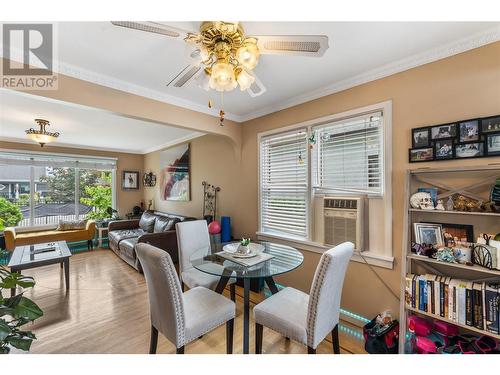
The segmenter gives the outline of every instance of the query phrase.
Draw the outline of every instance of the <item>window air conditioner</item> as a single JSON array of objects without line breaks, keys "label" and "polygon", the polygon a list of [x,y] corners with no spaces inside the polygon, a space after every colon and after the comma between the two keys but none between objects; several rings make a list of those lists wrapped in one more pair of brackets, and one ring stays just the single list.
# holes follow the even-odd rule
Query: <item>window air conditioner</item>
[{"label": "window air conditioner", "polygon": [[330,246],[334,246],[347,241],[354,243],[356,250],[361,251],[365,250],[364,235],[364,214],[365,198],[324,197],[323,202],[324,238],[324,244]]}]

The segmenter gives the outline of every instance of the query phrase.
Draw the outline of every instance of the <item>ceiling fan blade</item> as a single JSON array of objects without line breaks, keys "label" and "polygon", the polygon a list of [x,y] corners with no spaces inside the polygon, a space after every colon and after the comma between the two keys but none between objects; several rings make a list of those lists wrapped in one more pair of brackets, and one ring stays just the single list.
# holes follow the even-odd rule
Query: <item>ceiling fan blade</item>
[{"label": "ceiling fan blade", "polygon": [[182,39],[186,36],[189,31],[184,30],[159,23],[148,21],[142,21],[138,22],[134,21],[111,21],[112,25],[128,28],[162,35],[177,39]]},{"label": "ceiling fan blade", "polygon": [[252,74],[253,75],[255,79],[251,86],[246,90],[248,94],[252,97],[257,97],[265,93],[267,90],[266,88],[260,80],[255,74],[253,71]]},{"label": "ceiling fan blade", "polygon": [[195,78],[202,68],[201,66],[193,65],[188,65],[178,73],[171,81],[167,83],[166,87],[182,87],[189,83],[189,82]]},{"label": "ceiling fan blade", "polygon": [[304,56],[321,57],[328,48],[328,36],[322,35],[263,35],[254,37],[258,39],[258,47],[261,54],[268,54],[291,55]]}]

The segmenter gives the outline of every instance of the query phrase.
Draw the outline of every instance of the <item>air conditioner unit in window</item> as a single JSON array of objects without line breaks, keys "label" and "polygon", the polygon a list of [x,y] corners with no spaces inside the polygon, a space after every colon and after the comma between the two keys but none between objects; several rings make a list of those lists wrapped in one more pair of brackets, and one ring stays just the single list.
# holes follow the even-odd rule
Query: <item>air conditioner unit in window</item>
[{"label": "air conditioner unit in window", "polygon": [[361,251],[365,250],[365,240],[364,229],[368,227],[365,222],[365,198],[329,197],[323,197],[323,204],[324,244],[328,246],[334,246],[347,241],[354,243],[356,250]]}]

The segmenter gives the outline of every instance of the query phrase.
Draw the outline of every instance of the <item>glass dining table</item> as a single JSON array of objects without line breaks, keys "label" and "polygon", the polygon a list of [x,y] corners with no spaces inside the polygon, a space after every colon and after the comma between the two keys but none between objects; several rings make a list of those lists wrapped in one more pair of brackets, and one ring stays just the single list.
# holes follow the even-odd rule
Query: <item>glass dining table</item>
[{"label": "glass dining table", "polygon": [[279,291],[272,277],[292,271],[301,265],[303,261],[303,256],[301,252],[294,248],[286,245],[268,242],[259,242],[264,248],[263,253],[269,254],[271,258],[261,263],[250,266],[246,266],[235,262],[220,255],[223,250],[225,243],[219,243],[214,246],[200,249],[193,253],[189,260],[193,267],[202,272],[221,277],[215,290],[218,294],[223,292],[230,278],[234,278],[243,280],[244,290],[243,328],[243,354],[249,354],[249,330],[250,296],[250,281],[253,279],[263,279],[266,283],[271,293],[274,294]]}]

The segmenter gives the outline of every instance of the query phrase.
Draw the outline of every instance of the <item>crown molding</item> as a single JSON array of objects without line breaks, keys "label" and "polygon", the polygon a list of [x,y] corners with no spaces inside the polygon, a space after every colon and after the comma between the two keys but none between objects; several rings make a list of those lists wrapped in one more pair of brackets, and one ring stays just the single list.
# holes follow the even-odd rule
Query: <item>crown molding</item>
[{"label": "crown molding", "polygon": [[[426,64],[483,46],[500,40],[500,25],[487,30],[416,55],[405,58],[346,79],[288,99],[261,109],[240,115],[227,112],[225,117],[230,120],[241,123],[310,101],[342,91]],[[68,64],[59,61],[54,64],[58,73],[89,82],[148,98],[217,117],[219,113],[214,109],[210,109],[203,105],[189,100],[183,99],[108,76],[87,70]]]},{"label": "crown molding", "polygon": [[143,149],[141,152],[142,154],[146,154],[157,151],[161,150],[177,145],[184,143],[196,138],[206,135],[206,133],[198,132],[193,132],[185,136],[172,141],[170,141],[161,145],[152,147],[147,149]]},{"label": "crown molding", "polygon": [[485,31],[474,35],[433,49],[429,51],[411,56],[366,72],[295,97],[286,100],[277,104],[266,107],[240,116],[241,121],[245,122],[275,112],[342,91],[373,81],[442,59],[496,42],[500,40],[500,25]]},{"label": "crown molding", "polygon": [[[91,71],[65,63],[59,62],[56,64],[58,73],[89,82],[118,90],[170,104],[187,109],[207,114],[215,117],[219,117],[217,109],[211,109],[206,106],[189,100],[183,99],[154,90],[150,89],[118,79]],[[227,112],[226,111],[225,118],[237,122],[242,122],[240,116]]]}]

